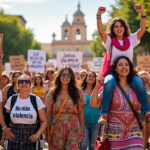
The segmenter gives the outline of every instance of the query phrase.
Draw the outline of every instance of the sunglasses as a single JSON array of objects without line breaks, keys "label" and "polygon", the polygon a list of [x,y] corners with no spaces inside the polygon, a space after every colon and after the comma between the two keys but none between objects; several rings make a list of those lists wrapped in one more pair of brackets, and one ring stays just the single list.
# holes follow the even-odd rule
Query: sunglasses
[{"label": "sunglasses", "polygon": [[30,80],[19,80],[18,83],[21,84],[25,83],[26,84],[30,84]]},{"label": "sunglasses", "polygon": [[67,76],[69,79],[71,76],[71,74],[70,73],[66,74],[67,73],[61,73],[62,78],[63,77]]},{"label": "sunglasses", "polygon": [[96,77],[92,75],[88,75],[87,77],[92,78],[96,78]]}]

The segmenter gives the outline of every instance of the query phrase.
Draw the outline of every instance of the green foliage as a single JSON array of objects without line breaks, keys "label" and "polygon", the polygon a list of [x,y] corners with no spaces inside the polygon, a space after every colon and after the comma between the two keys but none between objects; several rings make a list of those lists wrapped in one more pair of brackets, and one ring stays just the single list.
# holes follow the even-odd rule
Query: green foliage
[{"label": "green foliage", "polygon": [[32,48],[30,49],[37,49],[41,50],[41,44],[39,42],[35,41],[33,41],[32,44]]},{"label": "green foliage", "polygon": [[4,56],[3,60],[4,62],[8,62],[9,60],[9,56],[12,55],[24,55],[25,59],[27,58],[27,50],[30,49],[31,49],[33,40],[33,35],[31,31],[25,28],[18,22],[18,18],[17,16],[5,15],[3,11],[0,11],[0,33],[4,35],[3,40],[3,48]]},{"label": "green foliage", "polygon": [[51,57],[50,53],[46,52],[46,61],[48,61],[48,59],[52,59],[52,55]]},{"label": "green foliage", "polygon": [[93,40],[90,46],[90,48],[95,58],[96,57],[102,57],[103,56],[104,48],[102,44],[102,41],[97,30],[96,32],[95,30],[94,35],[94,39],[96,40]]}]

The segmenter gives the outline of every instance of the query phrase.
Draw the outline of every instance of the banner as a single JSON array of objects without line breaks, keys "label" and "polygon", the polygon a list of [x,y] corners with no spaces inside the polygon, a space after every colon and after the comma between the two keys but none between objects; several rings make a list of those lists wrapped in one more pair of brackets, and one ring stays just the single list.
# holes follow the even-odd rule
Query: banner
[{"label": "banner", "polygon": [[137,56],[137,65],[140,69],[141,70],[150,71],[150,56]]},{"label": "banner", "polygon": [[69,52],[65,51],[67,52],[57,52],[57,64],[58,68],[59,68],[64,65],[70,66],[74,71],[75,72],[79,72],[81,70],[82,58],[83,57],[82,54],[83,56],[82,52]]},{"label": "banner", "polygon": [[46,52],[41,50],[28,50],[28,59],[29,71],[32,72],[44,72],[45,71],[46,57]]},{"label": "banner", "polygon": [[95,57],[97,58],[93,58],[94,66],[94,72],[99,72],[101,68],[103,61],[104,58],[102,57]]},{"label": "banner", "polygon": [[14,56],[9,56],[9,61],[11,65],[11,70],[16,70],[23,71],[23,70],[25,66],[24,60],[24,56],[22,55],[18,55]]}]

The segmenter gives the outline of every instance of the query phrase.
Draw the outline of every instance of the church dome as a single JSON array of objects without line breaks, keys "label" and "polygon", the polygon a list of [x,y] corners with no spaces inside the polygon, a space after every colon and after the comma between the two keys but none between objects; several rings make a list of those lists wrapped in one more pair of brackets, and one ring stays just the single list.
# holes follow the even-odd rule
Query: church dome
[{"label": "church dome", "polygon": [[67,15],[66,18],[62,25],[63,26],[70,26],[70,23],[68,22]]},{"label": "church dome", "polygon": [[84,16],[84,14],[80,9],[80,4],[78,4],[78,9],[74,14],[74,16]]}]

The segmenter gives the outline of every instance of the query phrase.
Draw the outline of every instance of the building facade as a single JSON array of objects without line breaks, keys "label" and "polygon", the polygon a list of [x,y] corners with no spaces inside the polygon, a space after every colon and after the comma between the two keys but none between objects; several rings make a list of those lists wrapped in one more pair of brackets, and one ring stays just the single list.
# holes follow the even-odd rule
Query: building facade
[{"label": "building facade", "polygon": [[[51,54],[54,59],[57,57],[57,52],[60,51],[79,51],[83,52],[83,62],[89,61],[93,60],[93,56],[91,52],[89,47],[92,41],[88,40],[87,41],[86,35],[86,31],[87,27],[84,18],[84,14],[80,9],[80,4],[78,4],[78,6],[77,10],[73,15],[73,20],[71,24],[66,17],[65,21],[62,23],[61,30],[61,40],[57,40],[55,39],[56,35],[54,32],[52,35],[53,39],[52,42],[49,47],[51,48],[50,51]],[[45,48],[46,46],[46,44],[42,44],[42,48]]]}]

